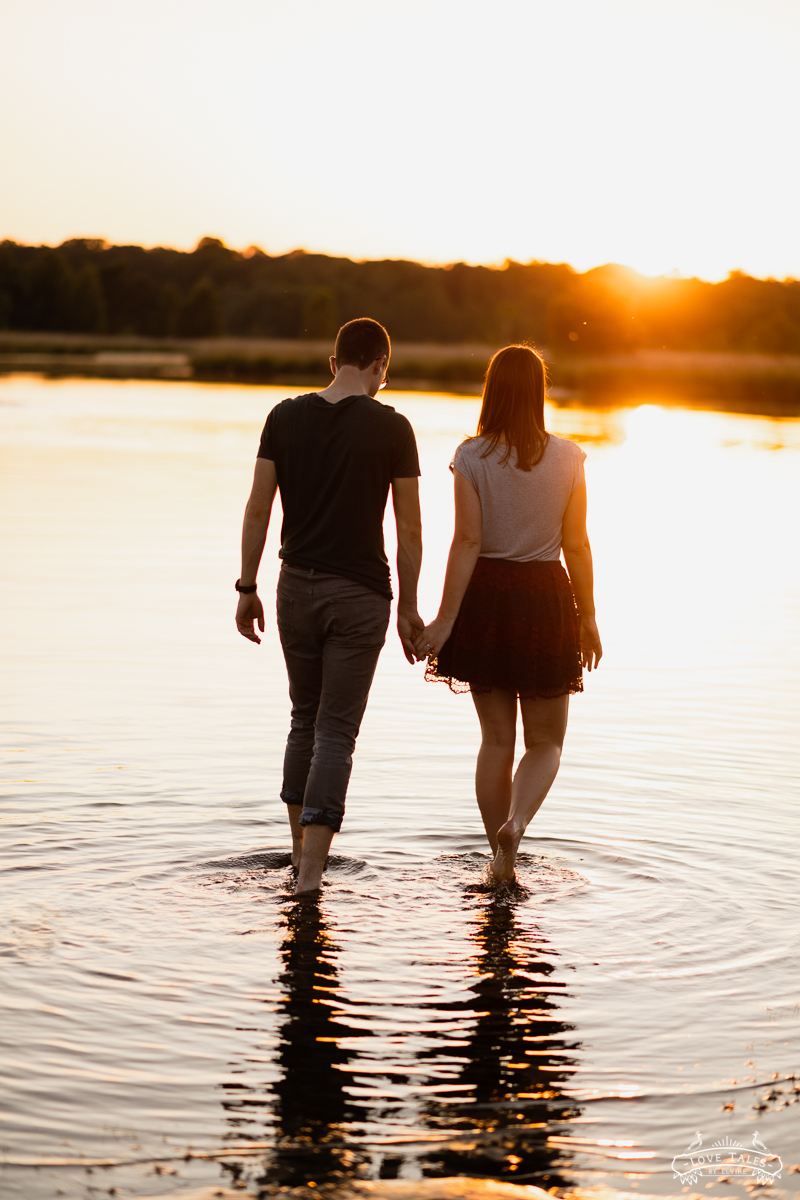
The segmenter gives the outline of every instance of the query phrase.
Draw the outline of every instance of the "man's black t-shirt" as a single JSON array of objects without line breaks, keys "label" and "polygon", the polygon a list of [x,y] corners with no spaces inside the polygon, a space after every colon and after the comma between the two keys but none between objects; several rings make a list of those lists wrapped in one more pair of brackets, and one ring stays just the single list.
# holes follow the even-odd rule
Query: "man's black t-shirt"
[{"label": "man's black t-shirt", "polygon": [[415,436],[408,420],[392,408],[362,393],[331,403],[315,392],[282,401],[269,414],[262,434],[258,457],[274,460],[283,509],[280,556],[289,565],[314,569],[357,581],[392,599],[390,575],[383,539],[383,517],[392,478],[418,477],[420,473]]}]

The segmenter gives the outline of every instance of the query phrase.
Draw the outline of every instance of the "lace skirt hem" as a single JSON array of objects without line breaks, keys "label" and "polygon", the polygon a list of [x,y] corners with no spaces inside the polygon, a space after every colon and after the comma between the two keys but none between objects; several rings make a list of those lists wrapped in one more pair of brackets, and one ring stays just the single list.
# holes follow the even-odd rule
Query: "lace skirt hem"
[{"label": "lace skirt hem", "polygon": [[446,683],[453,692],[486,693],[496,688],[513,692],[523,698],[553,698],[583,691],[579,633],[580,619],[569,579],[560,561],[530,562],[479,558],[466,592],[453,631],[437,657],[429,660],[425,675],[426,681]]}]

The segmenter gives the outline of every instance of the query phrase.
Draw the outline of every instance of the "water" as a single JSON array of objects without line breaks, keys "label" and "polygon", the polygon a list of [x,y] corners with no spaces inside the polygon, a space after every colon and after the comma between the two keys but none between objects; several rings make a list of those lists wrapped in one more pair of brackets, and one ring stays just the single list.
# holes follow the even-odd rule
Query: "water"
[{"label": "water", "polygon": [[[553,409],[549,426],[585,444],[604,662],[574,701],[560,777],[525,842],[518,890],[494,895],[480,886],[486,850],[471,787],[478,730],[470,699],[423,682],[392,635],[381,660],[358,749],[345,822],[319,903],[293,903],[279,784],[288,690],[273,620],[259,648],[237,636],[233,622],[239,533],[259,431],[281,389],[17,378],[0,380],[3,792],[0,1191],[10,1197],[145,1195],[238,1179],[262,1194],[302,1183],[465,1174],[526,1183],[679,1194],[670,1163],[701,1132],[704,1146],[729,1136],[751,1147],[754,1132],[786,1165],[773,1194],[795,1194],[800,1144],[798,913],[798,680],[800,423],[647,406],[604,413]],[[425,544],[421,612],[434,613],[452,527],[449,458],[461,435],[474,429],[477,401],[415,394],[386,397],[411,418],[420,438]],[[275,589],[278,520],[273,522],[260,578],[264,597]],[[738,1182],[714,1185],[716,1195],[745,1194]]]}]

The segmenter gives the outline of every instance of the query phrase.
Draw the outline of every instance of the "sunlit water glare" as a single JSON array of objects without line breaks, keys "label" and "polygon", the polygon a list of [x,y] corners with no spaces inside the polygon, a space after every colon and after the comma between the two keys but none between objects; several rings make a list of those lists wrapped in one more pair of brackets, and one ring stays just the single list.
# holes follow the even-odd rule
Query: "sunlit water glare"
[{"label": "sunlit water glare", "polygon": [[[548,411],[549,427],[585,447],[603,662],[573,703],[561,774],[526,840],[518,891],[493,895],[480,884],[486,849],[471,788],[478,727],[470,699],[424,682],[389,635],[360,737],[345,819],[319,905],[292,902],[284,809],[278,798],[289,698],[273,613],[280,514],[273,521],[260,578],[269,622],[260,648],[240,639],[233,624],[240,526],[261,425],[285,389],[142,382],[47,381],[21,377],[0,380],[3,801],[0,1075],[0,1189],[5,1197],[87,1197],[113,1187],[130,1196],[240,1177],[254,1188],[366,1176],[482,1175],[550,1187],[577,1183],[676,1193],[670,1161],[696,1138],[752,1140],[754,1131],[786,1165],[778,1192],[795,1193],[788,1167],[800,1160],[798,877],[800,559],[794,530],[800,505],[800,423],[656,407]],[[385,395],[412,420],[420,443],[425,551],[420,608],[435,613],[453,521],[449,461],[460,437],[474,430],[478,401],[433,395]]]}]

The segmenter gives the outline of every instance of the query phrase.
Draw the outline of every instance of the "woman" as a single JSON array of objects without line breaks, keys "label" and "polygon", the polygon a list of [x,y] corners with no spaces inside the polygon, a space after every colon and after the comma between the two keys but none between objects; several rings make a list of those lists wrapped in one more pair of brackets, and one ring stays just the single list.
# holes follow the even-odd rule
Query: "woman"
[{"label": "woman", "polygon": [[[416,641],[417,654],[428,659],[426,679],[445,681],[453,691],[471,691],[483,737],[476,766],[476,796],[494,857],[490,870],[496,880],[512,880],[521,836],[544,800],[557,774],[567,721],[569,694],[583,690],[582,667],[593,670],[603,653],[595,619],[592,557],[586,531],[585,453],[574,443],[544,431],[545,364],[538,352],[524,345],[511,345],[497,352],[488,366],[476,436],[459,445],[452,464],[455,481],[455,526],[439,613]],[[523,720],[525,752],[512,779],[518,698]],[[569,576],[559,562],[562,548]]]}]

